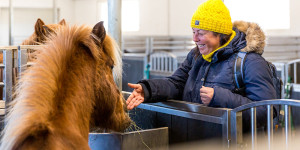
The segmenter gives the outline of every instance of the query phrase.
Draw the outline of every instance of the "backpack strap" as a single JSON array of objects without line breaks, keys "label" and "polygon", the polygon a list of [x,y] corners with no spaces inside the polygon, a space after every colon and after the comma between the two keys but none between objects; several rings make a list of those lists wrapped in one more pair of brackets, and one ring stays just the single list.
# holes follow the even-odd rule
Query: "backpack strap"
[{"label": "backpack strap", "polygon": [[235,86],[234,92],[239,93],[243,92],[245,87],[243,80],[244,78],[244,73],[243,71],[244,63],[246,59],[245,59],[248,53],[246,52],[238,52],[236,56],[235,63],[235,65],[233,69],[234,75],[233,73],[234,78],[234,82]]}]

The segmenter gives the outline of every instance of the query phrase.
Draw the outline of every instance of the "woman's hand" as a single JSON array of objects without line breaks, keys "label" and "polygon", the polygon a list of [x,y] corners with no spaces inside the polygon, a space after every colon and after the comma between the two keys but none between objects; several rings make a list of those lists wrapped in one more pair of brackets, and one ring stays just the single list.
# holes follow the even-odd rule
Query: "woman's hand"
[{"label": "woman's hand", "polygon": [[128,110],[132,110],[133,108],[138,106],[139,105],[143,102],[144,102],[144,92],[141,85],[139,84],[134,84],[128,83],[128,85],[130,88],[134,88],[133,92],[132,93],[128,98],[126,101],[127,107]]},{"label": "woman's hand", "polygon": [[214,93],[214,89],[209,87],[204,87],[203,85],[202,88],[200,90],[200,95],[202,103],[207,106],[211,101],[213,97]]}]

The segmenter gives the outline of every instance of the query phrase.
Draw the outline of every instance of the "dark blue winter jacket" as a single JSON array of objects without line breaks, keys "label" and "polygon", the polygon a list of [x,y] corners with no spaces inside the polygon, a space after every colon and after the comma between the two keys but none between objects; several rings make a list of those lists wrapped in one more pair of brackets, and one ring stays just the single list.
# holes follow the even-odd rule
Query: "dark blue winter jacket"
[{"label": "dark blue winter jacket", "polygon": [[[215,52],[210,63],[202,58],[201,53],[197,58],[195,55],[196,48],[192,49],[188,54],[185,60],[172,76],[162,79],[153,79],[140,81],[145,92],[145,102],[155,102],[170,99],[174,99],[197,103],[201,103],[200,92],[204,79],[204,75],[209,65],[210,65],[204,87],[205,86],[214,88],[214,93],[213,98],[208,106],[212,107],[233,108],[255,101],[267,100],[276,98],[276,93],[272,83],[272,77],[267,63],[261,55],[263,52],[265,40],[264,34],[256,24],[244,22],[234,22],[234,28],[236,35],[227,46]],[[244,72],[245,94],[243,95],[233,92],[235,86],[233,72],[234,63],[237,51],[244,51],[249,53],[244,63]],[[257,117],[259,126],[263,126],[266,116],[266,107],[257,108]],[[243,113],[243,122],[248,122],[249,120],[250,112],[248,111]]]}]

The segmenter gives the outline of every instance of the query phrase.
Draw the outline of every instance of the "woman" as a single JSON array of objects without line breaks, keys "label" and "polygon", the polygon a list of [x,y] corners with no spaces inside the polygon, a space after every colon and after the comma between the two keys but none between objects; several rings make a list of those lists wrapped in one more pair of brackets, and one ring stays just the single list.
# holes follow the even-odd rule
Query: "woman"
[{"label": "woman", "polygon": [[[208,0],[199,6],[192,18],[191,25],[193,33],[193,37],[196,47],[190,51],[185,60],[172,76],[162,79],[143,80],[136,84],[127,84],[134,90],[127,100],[127,109],[132,109],[143,102],[154,102],[158,100],[175,99],[204,104],[211,107],[234,108],[254,101],[258,101],[276,98],[276,92],[272,84],[272,77],[267,63],[261,55],[263,51],[265,43],[265,36],[263,32],[257,24],[244,22],[236,22],[232,24],[229,11],[221,0]],[[234,93],[235,87],[233,75],[233,70],[236,54],[239,50],[249,53],[245,59],[244,66],[244,77],[243,81],[245,85],[243,93]],[[258,126],[262,126],[266,117],[266,111],[265,107],[259,107],[257,111]],[[249,121],[249,112],[245,111],[243,117],[243,121]]]}]

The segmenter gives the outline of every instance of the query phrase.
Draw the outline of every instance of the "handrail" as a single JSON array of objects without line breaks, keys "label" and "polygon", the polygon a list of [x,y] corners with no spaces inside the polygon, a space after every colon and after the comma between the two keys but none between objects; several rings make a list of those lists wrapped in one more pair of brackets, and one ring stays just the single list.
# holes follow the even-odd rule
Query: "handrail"
[{"label": "handrail", "polygon": [[[189,102],[185,101],[171,100],[167,100],[165,101],[153,103],[141,103],[137,108],[166,114],[176,116],[187,118],[195,120],[200,120],[206,122],[218,124],[222,126],[222,145],[228,147],[230,136],[230,113],[231,109],[225,108],[218,108],[208,107],[202,104]],[[122,91],[123,96],[126,100],[127,99],[131,93]]]},{"label": "handrail", "polygon": [[251,103],[246,104],[235,108],[234,110],[233,108],[231,112],[239,112],[243,110],[250,109],[251,107],[255,107],[269,105],[290,105],[300,107],[300,102],[299,100],[285,99],[275,99],[273,100],[269,100],[255,101]]},{"label": "handrail", "polygon": [[300,107],[300,101],[298,100],[286,99],[273,99],[275,100],[270,100],[258,101],[240,106],[232,110],[231,111],[231,141],[232,146],[237,146],[238,143],[241,143],[242,137],[241,124],[242,126],[242,120],[238,119],[237,116],[241,116],[242,111],[246,110],[251,109],[251,129],[252,149],[256,149],[257,134],[256,127],[256,107],[263,106],[267,106],[267,125],[268,139],[268,143],[269,149],[272,149],[273,143],[273,105],[284,105],[285,131],[285,140],[286,148],[288,149],[291,138],[291,122],[290,118],[291,110],[291,106]]},{"label": "handrail", "polygon": [[18,46],[18,49],[30,49],[37,50],[37,49],[42,47],[44,45],[22,45]]},{"label": "handrail", "polygon": [[289,65],[295,63],[300,62],[300,59],[294,59],[296,60],[292,60],[288,62],[287,61],[287,65]]}]

